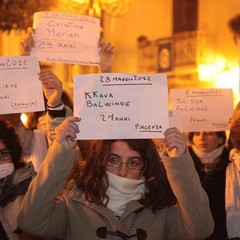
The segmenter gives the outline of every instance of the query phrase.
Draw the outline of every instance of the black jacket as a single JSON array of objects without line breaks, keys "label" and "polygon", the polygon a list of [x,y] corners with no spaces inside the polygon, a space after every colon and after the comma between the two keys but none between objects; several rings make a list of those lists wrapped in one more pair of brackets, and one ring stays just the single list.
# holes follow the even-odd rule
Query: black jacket
[{"label": "black jacket", "polygon": [[211,212],[215,223],[215,228],[213,234],[205,240],[222,240],[227,239],[226,221],[225,202],[225,176],[226,168],[229,162],[229,150],[225,148],[222,154],[221,154],[219,163],[213,171],[207,173],[203,171],[203,165],[198,157],[194,152],[190,146],[189,151],[194,161],[195,167],[199,175],[202,186],[206,192],[208,196],[210,205]]}]

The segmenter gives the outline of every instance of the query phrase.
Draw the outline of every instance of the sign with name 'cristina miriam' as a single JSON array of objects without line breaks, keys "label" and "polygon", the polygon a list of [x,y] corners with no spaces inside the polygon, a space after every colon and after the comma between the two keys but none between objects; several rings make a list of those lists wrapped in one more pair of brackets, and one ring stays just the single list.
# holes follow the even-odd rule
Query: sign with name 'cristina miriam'
[{"label": "sign with name 'cristina miriam'", "polygon": [[168,108],[168,93],[167,78],[165,74],[134,74],[112,73],[104,73],[102,74],[83,74],[74,76],[74,116],[78,116],[82,119],[79,123],[80,132],[77,136],[77,139],[123,139],[146,138],[163,138],[165,130],[169,127]]},{"label": "sign with name 'cristina miriam'", "polygon": [[40,61],[57,62],[69,64],[94,65],[99,65],[100,59],[98,52],[99,52],[98,43],[100,35],[100,19],[88,16],[58,12],[47,12],[38,12],[34,13],[33,27],[35,30],[35,34],[33,35],[35,43],[35,48],[33,48],[32,54],[37,56]]}]

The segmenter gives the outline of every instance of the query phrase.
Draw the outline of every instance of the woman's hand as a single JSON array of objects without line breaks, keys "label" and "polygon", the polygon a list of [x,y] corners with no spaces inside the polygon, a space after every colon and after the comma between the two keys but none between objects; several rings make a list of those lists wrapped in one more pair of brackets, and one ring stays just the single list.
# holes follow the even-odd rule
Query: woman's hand
[{"label": "woman's hand", "polygon": [[59,105],[62,96],[63,90],[62,82],[60,81],[56,75],[49,71],[44,71],[46,72],[41,72],[37,75],[39,75],[39,79],[42,83],[43,89],[44,94],[47,100],[47,105],[51,107],[55,107],[55,106]]},{"label": "woman's hand", "polygon": [[20,43],[20,55],[23,56],[29,56],[31,52],[33,47],[35,47],[35,43],[33,37],[34,32],[35,34],[35,30],[33,28],[29,27],[27,30],[27,35]]},{"label": "woman's hand", "polygon": [[56,140],[57,141],[66,148],[71,149],[75,147],[77,141],[75,140],[76,138],[77,133],[81,132],[80,131],[78,126],[76,123],[76,122],[80,122],[80,119],[81,118],[72,116],[65,119],[60,125],[55,128]]},{"label": "woman's hand", "polygon": [[187,140],[183,134],[176,128],[170,128],[166,130],[164,134],[165,136],[164,140],[165,140],[166,145],[167,149],[166,150],[169,157],[177,157],[185,153],[187,148]]},{"label": "woman's hand", "polygon": [[114,48],[111,43],[105,43],[100,40],[98,44],[99,48],[100,48],[99,52],[100,58],[100,62],[101,72],[104,73],[108,73],[112,72],[112,67],[114,56]]}]

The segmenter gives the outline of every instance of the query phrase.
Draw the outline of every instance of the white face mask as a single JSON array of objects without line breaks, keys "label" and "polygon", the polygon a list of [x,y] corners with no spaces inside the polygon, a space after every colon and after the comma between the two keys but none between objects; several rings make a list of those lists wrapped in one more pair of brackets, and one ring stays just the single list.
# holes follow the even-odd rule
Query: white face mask
[{"label": "white face mask", "polygon": [[12,163],[4,163],[0,164],[0,179],[5,177],[11,174],[14,170],[14,164]]}]

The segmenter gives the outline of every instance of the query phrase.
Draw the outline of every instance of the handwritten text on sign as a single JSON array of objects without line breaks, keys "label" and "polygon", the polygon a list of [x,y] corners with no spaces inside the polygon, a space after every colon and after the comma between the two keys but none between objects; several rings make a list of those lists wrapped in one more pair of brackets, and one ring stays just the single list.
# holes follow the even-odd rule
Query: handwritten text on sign
[{"label": "handwritten text on sign", "polygon": [[33,51],[33,54],[37,54],[39,60],[53,62],[59,62],[72,64],[93,65],[98,65],[100,60],[98,53],[98,42],[100,35],[100,20],[96,18],[74,14],[70,14],[57,12],[36,12],[34,15],[33,27],[36,31],[35,32],[34,38],[36,45],[35,51]]},{"label": "handwritten text on sign", "polygon": [[38,73],[40,72],[39,63],[37,59],[32,57],[26,56],[25,57],[21,56],[22,57],[0,57],[0,114],[28,112],[41,111],[45,110],[42,90],[42,86],[38,78]]},{"label": "handwritten text on sign", "polygon": [[82,118],[79,124],[80,132],[77,137],[79,139],[110,139],[143,138],[160,138],[164,137],[163,133],[168,127],[168,92],[166,75],[160,74],[130,74],[107,73],[103,74],[94,74],[78,75],[74,76],[74,115]]},{"label": "handwritten text on sign", "polygon": [[233,112],[233,98],[232,89],[210,89],[205,88],[201,89],[172,89],[171,94],[172,108],[179,111],[183,112],[183,131],[189,132],[198,131],[224,131],[229,128],[229,122]]}]

